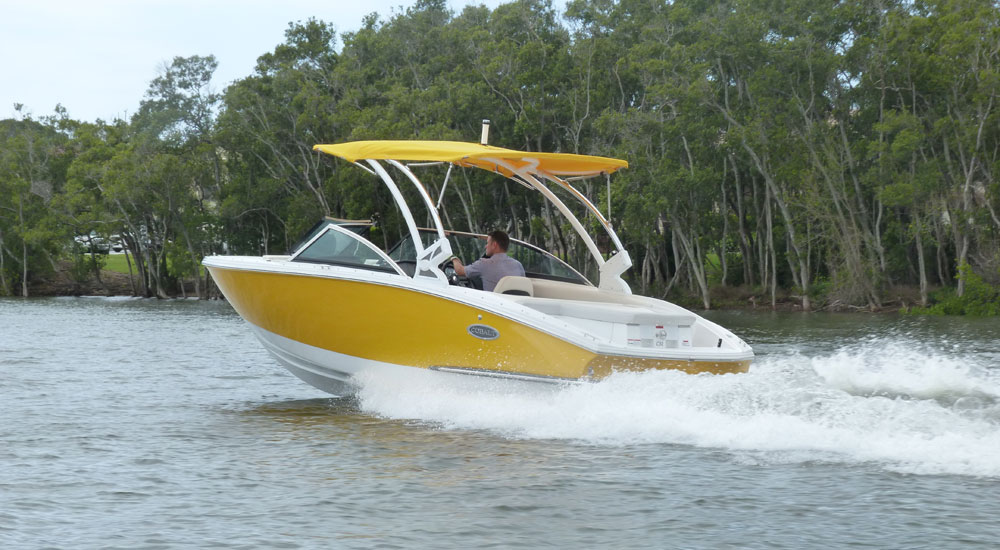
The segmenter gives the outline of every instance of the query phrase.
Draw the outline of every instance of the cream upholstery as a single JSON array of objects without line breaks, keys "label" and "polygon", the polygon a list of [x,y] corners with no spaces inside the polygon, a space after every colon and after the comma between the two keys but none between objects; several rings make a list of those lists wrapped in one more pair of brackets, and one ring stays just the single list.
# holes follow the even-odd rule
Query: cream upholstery
[{"label": "cream upholstery", "polygon": [[668,321],[680,324],[692,324],[695,317],[692,313],[676,305],[642,296],[623,294],[600,289],[596,287],[549,280],[510,276],[502,278],[493,292],[502,293],[509,290],[518,290],[520,295],[507,295],[513,300],[548,314],[559,315],[617,322],[655,322],[659,323]]},{"label": "cream upholstery", "polygon": [[530,296],[534,296],[533,284],[532,280],[526,277],[516,276],[504,276],[497,284],[493,291],[494,293]]}]

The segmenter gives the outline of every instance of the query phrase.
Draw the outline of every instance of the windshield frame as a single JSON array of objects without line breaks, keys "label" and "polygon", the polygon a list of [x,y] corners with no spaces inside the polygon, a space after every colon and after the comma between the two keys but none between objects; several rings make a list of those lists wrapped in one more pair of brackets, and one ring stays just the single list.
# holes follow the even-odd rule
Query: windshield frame
[{"label": "windshield frame", "polygon": [[[324,227],[310,229],[311,237],[306,239],[290,257],[288,261],[295,262],[344,267],[368,271],[373,271],[385,273],[394,273],[402,276],[408,277],[396,262],[372,242],[358,233],[329,220],[324,220],[328,224]],[[299,259],[311,246],[330,231],[334,231],[350,238],[360,243],[373,252],[386,263],[386,267],[344,262],[326,261],[317,261],[305,259]]]}]

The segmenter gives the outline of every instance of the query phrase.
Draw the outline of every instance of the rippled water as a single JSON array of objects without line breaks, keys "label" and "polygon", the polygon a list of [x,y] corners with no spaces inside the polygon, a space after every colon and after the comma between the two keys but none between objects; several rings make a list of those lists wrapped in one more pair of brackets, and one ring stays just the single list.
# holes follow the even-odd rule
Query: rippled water
[{"label": "rippled water", "polygon": [[694,377],[667,372],[615,376],[599,384],[547,389],[429,373],[404,379],[367,376],[355,396],[331,399],[288,374],[266,355],[226,303],[67,298],[0,301],[0,548],[471,548],[475,547],[742,548],[997,548],[1000,544],[1000,324],[996,321],[891,316],[713,313],[712,318],[748,339],[759,355],[748,375]]}]

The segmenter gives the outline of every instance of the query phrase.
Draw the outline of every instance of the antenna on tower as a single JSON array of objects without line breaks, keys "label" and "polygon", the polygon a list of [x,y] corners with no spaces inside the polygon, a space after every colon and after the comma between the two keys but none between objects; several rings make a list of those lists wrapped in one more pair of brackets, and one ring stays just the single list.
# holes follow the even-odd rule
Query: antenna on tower
[{"label": "antenna on tower", "polygon": [[488,140],[490,123],[490,119],[483,119],[482,124],[481,140],[480,141],[481,145],[488,145]]}]

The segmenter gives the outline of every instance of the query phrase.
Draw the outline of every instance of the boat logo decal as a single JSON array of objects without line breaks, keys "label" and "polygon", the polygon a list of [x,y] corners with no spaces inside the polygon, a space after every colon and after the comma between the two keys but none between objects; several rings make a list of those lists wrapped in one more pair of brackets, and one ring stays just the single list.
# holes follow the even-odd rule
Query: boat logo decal
[{"label": "boat logo decal", "polygon": [[498,338],[500,334],[496,329],[487,325],[479,324],[473,324],[466,327],[469,334],[482,340],[494,340]]}]

